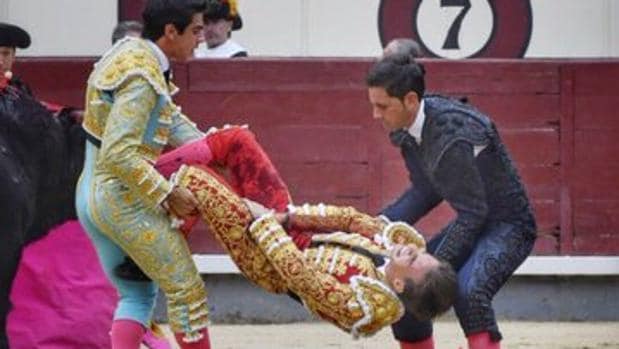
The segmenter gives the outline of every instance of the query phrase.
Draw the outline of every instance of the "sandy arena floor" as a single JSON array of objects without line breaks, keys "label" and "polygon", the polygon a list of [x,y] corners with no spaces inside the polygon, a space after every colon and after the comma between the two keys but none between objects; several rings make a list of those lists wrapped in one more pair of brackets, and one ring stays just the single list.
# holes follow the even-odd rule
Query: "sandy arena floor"
[{"label": "sandy arena floor", "polygon": [[[397,349],[399,345],[392,339],[390,330],[383,330],[374,337],[352,341],[350,336],[325,323],[300,323],[285,325],[213,325],[210,330],[213,349],[374,349]],[[502,349],[619,349],[619,322],[508,322],[504,321],[500,323],[505,339],[502,344]],[[452,321],[442,321],[435,324],[436,349],[451,349],[466,348],[464,340],[457,324]]]}]

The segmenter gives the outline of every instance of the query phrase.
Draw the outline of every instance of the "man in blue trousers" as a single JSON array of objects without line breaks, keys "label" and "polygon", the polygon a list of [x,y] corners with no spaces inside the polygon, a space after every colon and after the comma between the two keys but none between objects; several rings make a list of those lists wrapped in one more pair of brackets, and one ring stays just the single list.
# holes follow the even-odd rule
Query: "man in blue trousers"
[{"label": "man in blue trousers", "polygon": [[[371,68],[366,79],[374,119],[380,120],[390,133],[391,142],[400,149],[410,175],[411,185],[396,201],[383,210],[383,214],[392,220],[401,220],[413,224],[445,199],[458,215],[428,242],[428,251],[451,264],[458,273],[459,292],[454,306],[456,314],[467,338],[470,349],[499,349],[501,337],[491,303],[495,294],[531,252],[536,238],[536,224],[525,190],[514,165],[492,121],[486,116],[471,106],[442,96],[425,94],[425,69],[410,56],[394,54],[382,59]],[[411,313],[406,315],[393,326],[393,333],[403,349],[433,349],[432,324],[428,321],[418,321]]]}]

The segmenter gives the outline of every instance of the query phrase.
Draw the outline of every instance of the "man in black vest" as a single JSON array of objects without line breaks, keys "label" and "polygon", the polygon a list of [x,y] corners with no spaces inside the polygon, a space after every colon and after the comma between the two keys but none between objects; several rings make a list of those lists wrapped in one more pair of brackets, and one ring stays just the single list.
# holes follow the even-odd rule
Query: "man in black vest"
[{"label": "man in black vest", "polygon": [[[470,105],[438,95],[425,95],[424,67],[408,55],[392,55],[384,58],[373,66],[366,77],[374,118],[381,121],[390,134],[391,141],[399,147],[410,175],[412,185],[396,201],[383,210],[383,214],[392,220],[402,220],[413,224],[445,199],[458,215],[428,242],[428,251],[450,263],[458,272],[459,293],[454,308],[468,341],[470,349],[500,348],[499,342],[501,338],[491,303],[493,297],[532,250],[536,236],[536,224],[525,190],[514,165],[492,121]],[[432,323],[417,321],[411,314],[407,314],[393,326],[393,333],[403,349],[433,349]]]}]

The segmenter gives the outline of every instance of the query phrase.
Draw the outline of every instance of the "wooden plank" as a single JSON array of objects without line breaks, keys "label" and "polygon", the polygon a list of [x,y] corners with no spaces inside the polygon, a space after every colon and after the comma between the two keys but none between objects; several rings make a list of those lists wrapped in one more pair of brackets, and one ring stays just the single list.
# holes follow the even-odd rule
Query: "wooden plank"
[{"label": "wooden plank", "polygon": [[589,166],[579,163],[574,170],[574,184],[573,188],[575,197],[581,200],[606,200],[619,199],[619,166]]},{"label": "wooden plank", "polygon": [[553,166],[559,163],[560,152],[559,151],[559,135],[556,129],[550,128],[543,128],[541,129],[511,130],[505,130],[500,132],[503,140],[519,168],[532,165],[543,166]]},{"label": "wooden plank", "polygon": [[521,168],[519,172],[524,183],[528,195],[531,199],[535,199],[559,201],[560,193],[560,179],[559,174],[560,170],[559,166],[526,166]]},{"label": "wooden plank", "polygon": [[598,237],[611,236],[619,236],[619,215],[616,213],[619,212],[619,197],[612,200],[576,200],[574,204],[574,219],[575,231],[583,240],[587,235],[594,239]]},{"label": "wooden plank", "polygon": [[576,235],[573,242],[574,246],[573,254],[584,255],[589,255],[612,256],[619,254],[619,236],[615,235],[599,234],[601,235],[593,235],[588,233],[588,234],[582,236]]},{"label": "wooden plank", "polygon": [[84,100],[87,79],[93,67],[94,58],[19,58],[16,62],[14,69],[15,73],[24,81],[29,85],[38,99],[58,104],[71,106],[82,108]]},{"label": "wooden plank", "polygon": [[614,62],[584,62],[580,64],[574,64],[570,65],[574,71],[575,87],[574,91],[577,96],[589,95],[600,96],[602,95],[607,96],[616,97],[619,86],[619,66]]},{"label": "wooden plank", "polygon": [[519,93],[517,94],[504,95],[488,94],[474,94],[468,95],[469,103],[488,115],[495,123],[500,131],[508,129],[518,129],[545,128],[551,126],[556,127],[559,121],[560,113],[559,95],[549,94],[533,94]]},{"label": "wooden plank", "polygon": [[232,92],[279,91],[308,91],[315,90],[324,91],[347,90],[353,89],[366,90],[365,75],[371,60],[358,60],[327,58],[274,59],[230,60],[217,60],[197,59],[189,62],[189,92]]},{"label": "wooden plank", "polygon": [[451,94],[513,94],[517,93],[536,94],[559,94],[559,72],[556,63],[535,62],[524,65],[517,61],[493,61],[489,65],[487,60],[473,60],[459,61],[437,60],[435,61],[428,61],[425,65],[427,73],[427,90],[432,91],[438,91]]},{"label": "wooden plank", "polygon": [[312,195],[320,197],[322,195],[326,196],[321,201],[325,200],[327,196],[368,196],[369,192],[369,169],[368,164],[356,163],[320,163],[310,164],[294,162],[284,162],[278,167],[283,178],[286,182],[290,190],[294,201],[299,196],[307,196]]},{"label": "wooden plank", "polygon": [[559,202],[544,200],[534,200],[531,202],[536,220],[539,234],[558,234],[560,230],[560,204]]},{"label": "wooden plank", "polygon": [[616,113],[619,109],[619,99],[616,94],[611,96],[588,95],[584,96],[575,96],[574,105],[575,103],[575,126],[577,130],[596,130],[619,131],[619,118]]},{"label": "wooden plank", "polygon": [[617,150],[617,131],[611,130],[596,130],[587,129],[583,130],[576,130],[575,135],[575,161],[579,166],[586,167],[588,166],[600,168],[609,166],[612,167],[619,167],[619,153]]},{"label": "wooden plank", "polygon": [[292,162],[318,163],[331,162],[346,162],[363,163],[367,162],[368,150],[367,145],[363,140],[361,127],[345,125],[282,125],[268,128],[256,128],[255,132],[260,136],[261,143],[273,159]]},{"label": "wooden plank", "polygon": [[227,123],[246,123],[252,126],[314,124],[331,125],[329,124],[373,125],[380,130],[380,124],[372,120],[371,109],[367,99],[367,93],[363,91],[334,91],[330,94],[319,91],[295,92],[257,92],[249,93],[237,92],[181,93],[178,99],[186,113],[199,121],[200,125],[204,127],[217,126]]}]

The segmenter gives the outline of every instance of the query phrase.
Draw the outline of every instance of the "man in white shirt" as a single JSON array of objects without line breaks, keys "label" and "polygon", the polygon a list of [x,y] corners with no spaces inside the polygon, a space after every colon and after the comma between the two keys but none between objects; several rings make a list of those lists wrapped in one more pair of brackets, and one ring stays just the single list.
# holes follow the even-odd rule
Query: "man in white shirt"
[{"label": "man in white shirt", "polygon": [[200,44],[195,51],[195,57],[200,58],[225,58],[248,57],[247,50],[236,42],[231,39],[231,32],[242,28],[243,23],[238,10],[238,6],[236,0],[217,0],[212,2],[207,9],[204,16],[205,27],[204,30],[205,42]]}]

